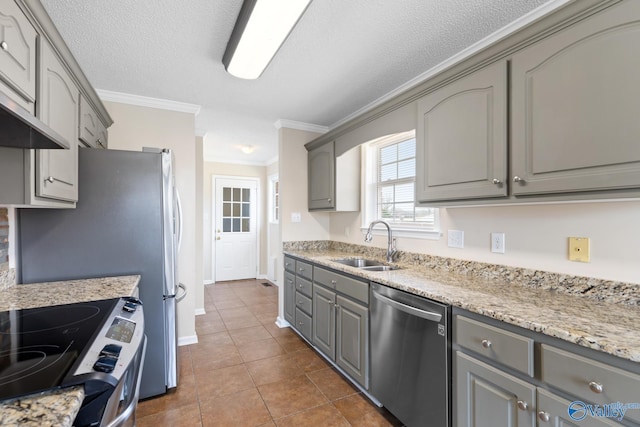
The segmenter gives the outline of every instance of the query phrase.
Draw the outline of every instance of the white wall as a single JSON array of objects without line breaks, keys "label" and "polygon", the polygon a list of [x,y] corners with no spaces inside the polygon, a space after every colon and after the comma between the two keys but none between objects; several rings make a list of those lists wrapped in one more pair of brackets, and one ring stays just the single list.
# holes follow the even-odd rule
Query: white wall
[{"label": "white wall", "polygon": [[267,167],[262,166],[209,162],[203,162],[203,188],[202,192],[203,196],[203,248],[204,280],[208,283],[212,281],[214,277],[213,271],[214,265],[213,260],[212,233],[212,223],[214,219],[213,208],[213,195],[212,176],[230,176],[258,178],[260,187],[259,202],[258,206],[260,223],[259,243],[260,247],[260,258],[258,262],[259,277],[266,277],[267,269],[267,226],[268,222],[267,209],[267,194],[268,190],[267,175]]},{"label": "white wall", "polygon": [[185,284],[189,290],[186,298],[178,304],[178,336],[183,342],[195,338],[195,317],[196,299],[201,298],[203,285],[202,272],[197,269],[196,256],[200,251],[196,244],[196,155],[195,132],[195,114],[185,113],[112,102],[103,102],[115,123],[109,128],[109,148],[139,151],[144,147],[155,147],[172,149],[175,155],[175,165],[176,185],[181,197],[183,209],[183,236],[181,249],[178,258],[178,267],[179,281]]},{"label": "white wall", "polygon": [[[639,283],[637,260],[640,252],[640,201],[625,201],[621,202],[602,202],[454,208],[440,209],[442,237],[438,240],[429,240],[398,238],[397,247],[401,250],[454,258],[536,269],[566,274]],[[330,236],[332,240],[366,245],[361,229],[361,218],[359,213],[334,213],[331,217],[331,231]],[[568,261],[568,236],[587,237],[591,238],[591,263],[584,263]],[[490,251],[490,232],[504,232],[506,236],[506,254],[495,254]],[[446,234],[449,229],[464,230],[464,249],[448,248]],[[378,247],[386,248],[386,236],[376,236],[371,244]]]},{"label": "white wall", "polygon": [[[279,128],[279,168],[280,192],[280,242],[307,240],[325,240],[329,238],[330,230],[330,217],[328,213],[312,213],[308,211],[307,166],[307,151],[304,144],[318,137],[318,133],[285,128]],[[283,324],[284,320],[283,301],[283,287],[279,286],[279,323]],[[278,251],[278,283],[283,283],[283,261],[282,252]],[[295,212],[301,215],[301,220],[298,224],[291,221],[291,215]]]}]

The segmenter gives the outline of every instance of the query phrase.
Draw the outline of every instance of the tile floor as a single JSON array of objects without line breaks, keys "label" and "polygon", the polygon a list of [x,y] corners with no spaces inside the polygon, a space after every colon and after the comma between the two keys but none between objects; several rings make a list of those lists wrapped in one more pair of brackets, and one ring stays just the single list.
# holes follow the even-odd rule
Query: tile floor
[{"label": "tile floor", "polygon": [[195,317],[199,344],[179,347],[179,387],[166,395],[140,402],[137,411],[137,423],[138,427],[183,426],[279,426],[401,426],[400,422],[387,412],[374,405],[317,354],[296,334],[288,328],[281,329],[276,326],[278,290],[276,286],[263,286],[263,279],[219,283],[205,286],[205,315]]}]

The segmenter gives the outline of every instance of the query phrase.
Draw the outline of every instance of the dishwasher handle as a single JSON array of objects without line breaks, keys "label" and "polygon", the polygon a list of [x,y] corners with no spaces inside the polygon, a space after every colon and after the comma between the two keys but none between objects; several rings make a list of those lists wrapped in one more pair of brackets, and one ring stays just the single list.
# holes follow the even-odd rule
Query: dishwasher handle
[{"label": "dishwasher handle", "polygon": [[423,319],[436,322],[440,322],[442,318],[442,314],[427,311],[410,306],[391,299],[374,291],[373,290],[372,294],[376,299],[406,313],[419,317]]}]

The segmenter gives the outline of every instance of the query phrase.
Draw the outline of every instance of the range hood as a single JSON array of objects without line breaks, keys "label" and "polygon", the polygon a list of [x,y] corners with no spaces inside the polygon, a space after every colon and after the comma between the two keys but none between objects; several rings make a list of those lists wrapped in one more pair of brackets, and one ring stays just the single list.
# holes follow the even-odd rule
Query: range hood
[{"label": "range hood", "polygon": [[9,147],[27,149],[69,149],[70,146],[68,141],[41,121],[10,99],[4,93],[0,92],[0,147]]}]

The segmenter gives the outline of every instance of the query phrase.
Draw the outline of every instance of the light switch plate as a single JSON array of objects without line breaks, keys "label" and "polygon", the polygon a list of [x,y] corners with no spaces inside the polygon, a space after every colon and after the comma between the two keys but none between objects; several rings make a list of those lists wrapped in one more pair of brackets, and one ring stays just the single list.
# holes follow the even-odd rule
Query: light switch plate
[{"label": "light switch plate", "polygon": [[301,214],[298,212],[295,212],[291,213],[291,222],[293,223],[297,223],[301,222]]},{"label": "light switch plate", "polygon": [[569,252],[568,256],[570,261],[586,262],[590,262],[590,239],[586,237],[569,237]]},{"label": "light switch plate", "polygon": [[493,232],[491,234],[491,252],[496,253],[500,253],[504,254],[505,252],[505,233]]}]

